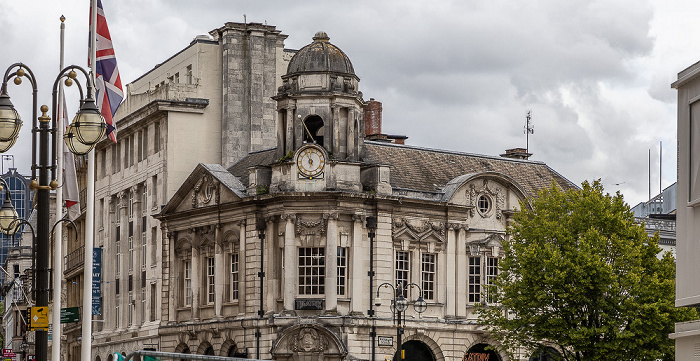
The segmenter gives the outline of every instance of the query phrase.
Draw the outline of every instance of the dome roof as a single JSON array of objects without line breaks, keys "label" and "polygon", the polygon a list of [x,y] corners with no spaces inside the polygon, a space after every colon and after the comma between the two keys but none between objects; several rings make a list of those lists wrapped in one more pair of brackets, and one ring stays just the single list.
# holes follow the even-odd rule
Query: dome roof
[{"label": "dome roof", "polygon": [[336,46],[330,43],[328,35],[324,31],[320,31],[315,34],[312,43],[300,49],[292,58],[289,63],[287,71],[287,75],[298,73],[330,72],[355,75],[353,66],[350,60],[345,53]]}]

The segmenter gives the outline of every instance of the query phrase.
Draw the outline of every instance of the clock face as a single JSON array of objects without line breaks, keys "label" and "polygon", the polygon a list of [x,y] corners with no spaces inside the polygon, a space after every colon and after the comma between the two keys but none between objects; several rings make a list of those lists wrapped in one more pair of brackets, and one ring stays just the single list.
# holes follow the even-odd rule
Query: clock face
[{"label": "clock face", "polygon": [[322,149],[321,149],[316,146],[307,146],[301,149],[297,158],[297,165],[300,177],[311,179],[318,178],[322,178],[326,161],[325,154]]}]

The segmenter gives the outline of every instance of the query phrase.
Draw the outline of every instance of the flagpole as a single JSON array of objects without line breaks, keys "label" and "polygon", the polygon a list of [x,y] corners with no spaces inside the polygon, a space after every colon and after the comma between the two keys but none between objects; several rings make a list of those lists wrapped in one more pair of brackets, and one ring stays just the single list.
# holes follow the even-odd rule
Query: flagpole
[{"label": "flagpole", "polygon": [[[83,285],[83,307],[82,330],[82,339],[81,360],[86,361],[92,360],[91,352],[92,344],[92,280],[93,256],[94,234],[94,209],[95,187],[95,150],[93,149],[88,153],[87,176],[87,192],[85,240],[84,252],[85,258],[84,262]],[[96,35],[97,13],[97,0],[91,0],[90,43],[90,47],[89,60],[93,85],[96,75]]]},{"label": "flagpole", "polygon": [[[53,244],[54,244],[53,287],[52,344],[51,361],[59,361],[61,352],[60,348],[61,344],[61,325],[60,321],[61,303],[61,296],[63,272],[62,252],[63,225],[56,228]],[[59,189],[56,193],[56,208],[57,220],[62,218],[63,212],[63,169],[64,165],[63,156],[63,130],[65,126],[65,110],[64,93],[62,85],[59,89],[59,110],[57,119],[58,123],[57,132],[55,136],[58,139],[56,155],[57,159],[57,172],[60,184]],[[64,68],[64,47],[65,17],[61,15],[60,36],[60,52],[59,71]]]}]

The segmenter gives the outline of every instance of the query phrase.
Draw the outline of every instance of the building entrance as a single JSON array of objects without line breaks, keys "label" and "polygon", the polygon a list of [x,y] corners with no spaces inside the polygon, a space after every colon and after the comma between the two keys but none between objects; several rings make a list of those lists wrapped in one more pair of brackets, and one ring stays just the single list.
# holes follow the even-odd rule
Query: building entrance
[{"label": "building entrance", "polygon": [[412,340],[407,342],[403,343],[403,348],[405,357],[403,360],[398,356],[398,350],[393,359],[395,361],[434,361],[436,360],[435,356],[430,348],[424,343],[420,341],[416,340]]}]

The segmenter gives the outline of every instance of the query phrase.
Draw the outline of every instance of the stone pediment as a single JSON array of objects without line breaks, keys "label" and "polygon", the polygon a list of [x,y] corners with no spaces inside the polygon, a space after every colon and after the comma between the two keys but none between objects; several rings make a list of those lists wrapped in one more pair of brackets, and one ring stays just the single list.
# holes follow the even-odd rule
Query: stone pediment
[{"label": "stone pediment", "polygon": [[220,165],[216,164],[206,164],[200,163],[192,172],[168,202],[161,212],[161,215],[183,212],[194,209],[203,208],[220,204],[238,201],[246,196],[246,189],[239,179],[230,173]]}]

